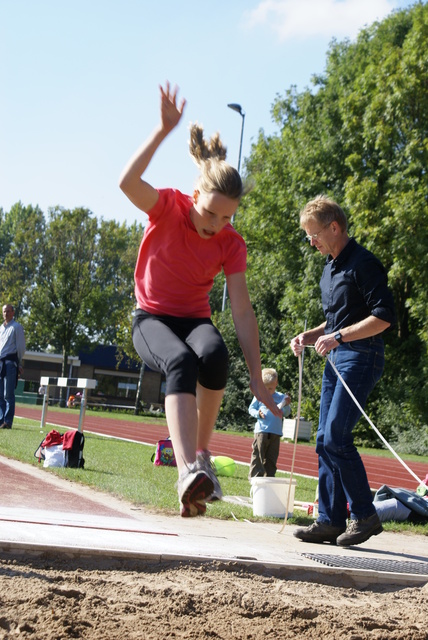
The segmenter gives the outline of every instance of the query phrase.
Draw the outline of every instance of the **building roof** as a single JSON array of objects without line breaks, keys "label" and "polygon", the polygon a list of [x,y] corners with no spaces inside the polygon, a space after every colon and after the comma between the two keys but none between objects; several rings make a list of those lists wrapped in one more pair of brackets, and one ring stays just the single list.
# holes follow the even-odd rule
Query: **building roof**
[{"label": "building roof", "polygon": [[78,356],[82,365],[91,365],[98,368],[111,369],[115,369],[121,371],[128,371],[134,373],[139,373],[141,366],[141,362],[132,359],[125,356],[119,361],[118,359],[119,349],[114,345],[106,346],[102,345],[98,345],[89,351],[79,351]]},{"label": "building roof", "polygon": [[[23,360],[41,362],[49,362],[61,364],[63,360],[62,354],[49,353],[27,350],[24,355]],[[74,366],[80,366],[80,361],[78,356],[68,355],[68,364],[72,364]]]}]

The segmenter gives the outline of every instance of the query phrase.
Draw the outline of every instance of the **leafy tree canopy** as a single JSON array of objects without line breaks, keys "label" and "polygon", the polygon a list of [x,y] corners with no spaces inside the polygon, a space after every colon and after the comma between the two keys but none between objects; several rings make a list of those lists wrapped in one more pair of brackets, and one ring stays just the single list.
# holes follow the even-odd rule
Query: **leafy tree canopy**
[{"label": "leafy tree canopy", "polygon": [[[386,335],[387,365],[383,379],[373,394],[369,406],[387,438],[409,423],[427,429],[428,415],[427,358],[428,336],[428,205],[427,201],[428,131],[428,6],[420,1],[409,9],[397,12],[361,32],[355,42],[331,42],[327,57],[325,74],[313,77],[312,86],[299,93],[294,86],[278,95],[272,107],[272,116],[279,132],[267,137],[262,130],[245,164],[248,179],[255,185],[243,202],[236,217],[236,226],[248,242],[248,281],[260,328],[263,366],[277,366],[282,388],[292,391],[295,409],[297,402],[297,363],[289,348],[289,340],[305,327],[315,326],[323,321],[318,284],[324,261],[303,239],[304,235],[299,226],[299,211],[309,199],[323,192],[338,201],[347,212],[351,235],[377,255],[387,268],[398,311],[398,326]],[[324,362],[308,349],[304,365],[303,413],[317,423],[320,375]],[[241,359],[237,345],[231,341],[231,359]],[[370,429],[361,425],[361,441],[371,439]],[[246,392],[240,404],[246,409],[251,399]],[[236,427],[244,415],[236,413]],[[212,299],[218,300],[218,282]],[[219,317],[219,327],[226,322]]]}]

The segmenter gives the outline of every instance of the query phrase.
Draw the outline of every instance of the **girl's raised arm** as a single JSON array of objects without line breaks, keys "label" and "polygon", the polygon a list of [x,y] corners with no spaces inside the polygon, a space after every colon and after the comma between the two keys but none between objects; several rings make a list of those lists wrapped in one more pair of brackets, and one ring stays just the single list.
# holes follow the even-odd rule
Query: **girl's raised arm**
[{"label": "girl's raised arm", "polygon": [[161,96],[160,123],[152,133],[131,158],[123,170],[119,180],[119,185],[121,189],[134,205],[143,211],[148,211],[156,204],[158,197],[157,191],[148,183],[141,178],[148,166],[154,154],[162,142],[167,136],[178,124],[182,116],[186,102],[183,98],[179,106],[177,104],[178,87],[171,91],[169,81],[164,88],[160,87]]}]

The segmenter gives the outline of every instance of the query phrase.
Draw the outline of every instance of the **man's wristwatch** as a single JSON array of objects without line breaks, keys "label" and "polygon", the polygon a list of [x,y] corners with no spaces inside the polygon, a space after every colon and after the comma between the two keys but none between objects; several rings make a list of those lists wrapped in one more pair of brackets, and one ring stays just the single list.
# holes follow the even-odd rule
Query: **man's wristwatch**
[{"label": "man's wristwatch", "polygon": [[339,331],[334,335],[334,339],[340,344],[342,344],[343,341],[342,338],[340,331]]}]

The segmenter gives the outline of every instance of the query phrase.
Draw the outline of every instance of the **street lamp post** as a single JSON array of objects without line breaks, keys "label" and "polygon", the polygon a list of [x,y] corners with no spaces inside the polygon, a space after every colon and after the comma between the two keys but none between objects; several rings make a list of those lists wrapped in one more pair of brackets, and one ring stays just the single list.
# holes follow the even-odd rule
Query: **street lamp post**
[{"label": "street lamp post", "polygon": [[[227,106],[241,115],[242,119],[241,125],[240,144],[239,150],[238,163],[237,168],[239,174],[240,171],[241,159],[243,136],[245,116],[245,112],[242,109],[241,105],[234,103],[229,103]],[[222,311],[226,310],[225,309],[227,297],[227,282],[225,281],[224,285],[222,305]],[[234,222],[234,215],[231,221]]]},{"label": "street lamp post", "polygon": [[240,144],[238,162],[237,170],[240,172],[241,156],[242,149],[243,135],[245,117],[245,113],[242,109],[241,105],[235,103],[231,103],[227,105],[227,106],[241,115],[242,119],[241,127]]}]

